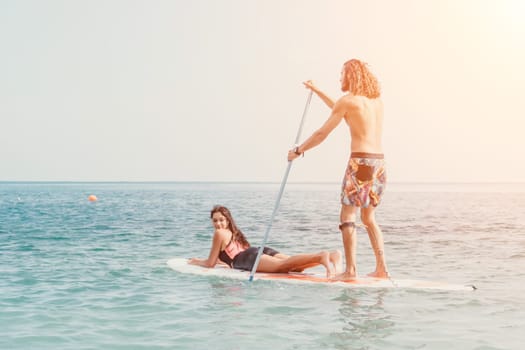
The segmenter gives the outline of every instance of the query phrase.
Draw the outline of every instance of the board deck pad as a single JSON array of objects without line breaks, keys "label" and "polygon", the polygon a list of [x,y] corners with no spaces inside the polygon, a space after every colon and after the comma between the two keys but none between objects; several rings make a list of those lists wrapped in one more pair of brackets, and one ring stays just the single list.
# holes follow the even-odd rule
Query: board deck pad
[{"label": "board deck pad", "polygon": [[[370,277],[358,277],[360,278],[344,281],[330,279],[320,274],[310,273],[265,273],[259,272],[254,275],[254,280],[261,280],[278,281],[287,283],[306,284],[319,284],[345,288],[391,288],[420,289],[470,291],[477,289],[474,285],[451,284],[446,282],[404,279],[382,279]],[[180,273],[204,276],[213,276],[217,277],[248,281],[250,272],[230,268],[226,265],[218,264],[213,268],[209,268],[188,264],[188,259],[184,258],[173,258],[167,261],[167,265],[172,269]]]}]

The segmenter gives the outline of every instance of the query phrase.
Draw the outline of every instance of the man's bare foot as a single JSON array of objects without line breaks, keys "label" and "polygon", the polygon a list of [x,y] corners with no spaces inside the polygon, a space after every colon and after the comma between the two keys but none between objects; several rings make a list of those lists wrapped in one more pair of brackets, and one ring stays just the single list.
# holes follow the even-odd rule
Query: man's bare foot
[{"label": "man's bare foot", "polygon": [[331,252],[330,253],[330,261],[332,264],[334,269],[334,273],[337,274],[343,273],[342,272],[342,255],[340,251],[339,250],[335,250]]},{"label": "man's bare foot", "polygon": [[353,280],[357,278],[357,274],[346,271],[347,272],[340,273],[333,277],[334,280],[344,281]]},{"label": "man's bare foot", "polygon": [[389,278],[389,273],[386,271],[377,271],[377,270],[375,271],[366,275],[369,277],[385,279]]},{"label": "man's bare foot", "polygon": [[330,278],[333,273],[331,266],[330,253],[324,251],[320,253],[321,255],[321,263],[326,269],[326,274],[327,278]]}]

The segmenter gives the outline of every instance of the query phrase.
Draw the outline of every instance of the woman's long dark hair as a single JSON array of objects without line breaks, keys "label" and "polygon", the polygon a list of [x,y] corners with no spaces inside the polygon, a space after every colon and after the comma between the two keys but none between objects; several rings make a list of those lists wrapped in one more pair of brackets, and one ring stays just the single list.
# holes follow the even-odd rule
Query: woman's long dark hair
[{"label": "woman's long dark hair", "polygon": [[217,205],[212,208],[210,215],[210,218],[213,218],[213,215],[217,212],[221,213],[229,222],[228,229],[232,232],[233,236],[232,239],[240,243],[245,248],[251,247],[248,241],[242,232],[237,226],[228,208],[220,205]]}]

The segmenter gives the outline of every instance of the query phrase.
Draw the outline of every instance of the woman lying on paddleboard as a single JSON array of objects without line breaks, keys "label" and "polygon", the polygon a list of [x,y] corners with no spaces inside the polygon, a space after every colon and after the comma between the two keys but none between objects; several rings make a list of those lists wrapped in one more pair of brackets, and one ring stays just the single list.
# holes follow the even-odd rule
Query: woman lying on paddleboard
[{"label": "woman lying on paddleboard", "polygon": [[[210,215],[215,229],[212,244],[208,258],[204,259],[192,258],[188,263],[205,267],[213,267],[217,264],[219,260],[235,269],[246,270],[251,271],[255,262],[258,251],[258,247],[251,247],[241,230],[237,227],[233,218],[229,210],[223,206],[215,206],[211,211]],[[257,272],[281,273],[294,272],[299,272],[305,269],[320,265],[324,265],[328,277],[340,272],[341,268],[341,255],[340,251],[335,251],[329,252],[323,251],[313,254],[302,254],[291,256],[284,255],[271,248],[265,247],[261,256],[257,268]]]}]

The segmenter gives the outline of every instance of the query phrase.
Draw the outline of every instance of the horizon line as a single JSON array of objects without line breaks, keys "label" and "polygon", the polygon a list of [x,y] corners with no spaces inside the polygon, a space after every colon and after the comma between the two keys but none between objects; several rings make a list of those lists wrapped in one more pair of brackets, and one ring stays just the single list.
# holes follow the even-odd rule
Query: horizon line
[{"label": "horizon line", "polygon": [[[207,184],[216,183],[223,184],[280,184],[280,181],[245,181],[203,180],[0,180],[0,184],[12,184],[16,183],[27,184],[49,184],[58,183],[71,184],[94,183],[136,184]],[[387,184],[408,185],[416,185],[420,184],[424,185],[441,184],[451,185],[456,184],[460,185],[465,184],[479,185],[486,184],[525,184],[525,181],[441,181],[391,181]],[[291,181],[287,184],[340,184],[340,182],[330,181]]]}]

